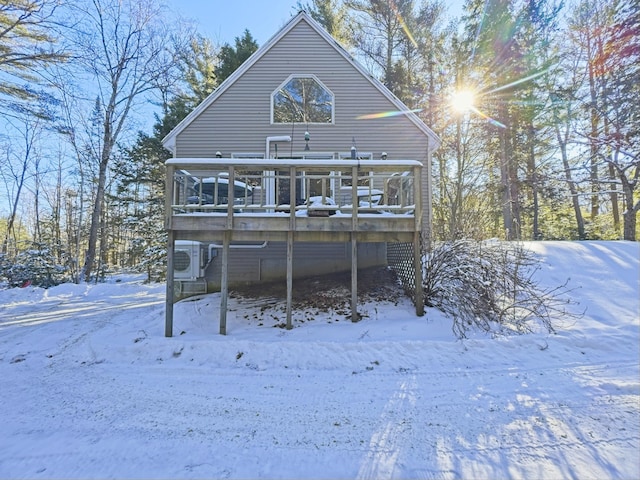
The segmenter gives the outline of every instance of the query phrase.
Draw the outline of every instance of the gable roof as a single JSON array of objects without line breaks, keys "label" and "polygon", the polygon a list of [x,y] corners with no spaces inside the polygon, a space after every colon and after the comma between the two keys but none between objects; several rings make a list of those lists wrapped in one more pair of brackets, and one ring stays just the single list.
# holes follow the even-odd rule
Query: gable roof
[{"label": "gable roof", "polygon": [[315,20],[304,11],[300,11],[297,15],[290,20],[282,29],[273,36],[261,47],[252,54],[247,60],[226,79],[206,98],[183,119],[162,141],[163,146],[174,152],[176,138],[185,128],[213,103],[248,70],[297,25],[304,21],[315,31],[344,58],[365,78],[389,100],[394,104],[398,111],[403,112],[409,120],[429,138],[429,149],[433,152],[440,144],[440,138],[412,111],[385,86],[371,75]]}]

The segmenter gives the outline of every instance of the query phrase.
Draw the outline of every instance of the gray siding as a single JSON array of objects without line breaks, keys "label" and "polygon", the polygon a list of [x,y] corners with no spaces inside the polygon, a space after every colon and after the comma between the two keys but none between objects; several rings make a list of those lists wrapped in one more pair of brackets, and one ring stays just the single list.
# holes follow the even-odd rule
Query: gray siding
[{"label": "gray siding", "polygon": [[[372,153],[374,159],[380,159],[382,152],[387,152],[389,160],[408,159],[421,161],[426,166],[429,139],[426,134],[404,115],[364,120],[356,118],[362,115],[395,111],[397,106],[364,76],[311,26],[305,21],[300,21],[247,70],[221,93],[214,101],[178,133],[175,139],[174,157],[213,157],[218,150],[225,158],[243,152],[264,152],[266,136],[292,135],[293,142],[279,144],[280,157],[305,150],[304,131],[310,131],[310,151],[330,153],[349,152],[354,138],[359,151]],[[271,124],[271,93],[292,74],[316,76],[335,96],[334,124]],[[267,248],[257,250],[231,249],[229,261],[229,285],[272,280],[286,278],[286,244],[271,242]],[[296,243],[294,247],[294,277],[349,270],[351,261],[349,243]],[[386,244],[359,244],[358,249],[358,266],[362,268],[386,264]],[[221,267],[220,254],[207,269],[206,276],[210,288],[219,288]],[[424,189],[423,204],[428,195]],[[426,189],[426,177],[422,178]]]},{"label": "gray siding", "polygon": [[[284,155],[292,150],[296,152],[304,149],[304,133],[307,128],[311,135],[310,147],[313,151],[332,152],[349,152],[354,136],[359,150],[373,153],[374,158],[380,158],[381,152],[386,151],[391,159],[413,159],[425,162],[428,140],[424,133],[403,115],[367,120],[357,120],[358,115],[394,111],[396,107],[313,29],[306,22],[301,21],[225,91],[220,97],[186,127],[176,138],[176,157],[210,157],[218,150],[225,156],[240,152],[262,152],[265,148],[265,137],[276,135],[293,135],[293,144],[280,144],[280,154]],[[314,74],[335,96],[335,125],[285,125],[271,124],[270,109],[271,93],[292,74]]]},{"label": "gray siding", "polygon": [[[230,249],[228,273],[228,279],[230,286],[262,282],[276,281],[286,277],[286,242],[270,242],[267,247],[258,249]],[[341,243],[317,243],[299,242],[294,245],[293,272],[294,279],[349,270],[351,261],[351,250],[349,244]],[[372,243],[363,243],[358,245],[358,264],[361,269],[386,264],[386,244]],[[205,276],[210,290],[216,290],[220,288],[222,264],[220,255],[214,258],[206,269]]]}]

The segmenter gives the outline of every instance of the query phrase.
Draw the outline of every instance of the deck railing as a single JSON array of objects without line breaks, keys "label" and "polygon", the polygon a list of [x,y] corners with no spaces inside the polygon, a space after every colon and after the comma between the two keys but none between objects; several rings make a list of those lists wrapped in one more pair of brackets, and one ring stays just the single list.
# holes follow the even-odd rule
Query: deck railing
[{"label": "deck railing", "polygon": [[[356,322],[360,317],[357,311],[357,277],[358,241],[409,243],[413,246],[413,258],[402,259],[408,266],[413,259],[413,279],[421,276],[420,239],[422,211],[421,173],[422,163],[410,160],[383,161],[369,160],[256,160],[213,158],[178,159],[167,160],[165,225],[168,231],[167,270],[173,272],[175,239],[213,241],[222,240],[221,278],[220,333],[226,335],[229,248],[232,241],[286,241],[287,298],[286,317],[287,328],[292,328],[293,246],[296,241],[330,242],[349,242],[351,246],[351,319]],[[173,336],[173,275],[167,275],[165,336]],[[424,313],[422,290],[414,280],[414,300],[418,316]]]},{"label": "deck railing", "polygon": [[[415,231],[419,226],[421,214],[421,163],[413,160],[378,161],[374,160],[258,160],[213,158],[181,159],[167,160],[167,228],[180,230],[183,224],[175,218],[191,215],[235,218],[240,217],[272,217],[274,221],[263,218],[258,225],[263,230],[282,230],[275,219],[294,218],[330,218],[335,223],[343,222],[335,228],[307,222],[301,225],[302,230],[359,230],[357,221],[345,222],[346,218],[367,218],[367,230],[378,230],[377,222],[381,231],[396,228],[382,225],[391,225],[396,220],[408,225],[399,229]],[[233,221],[220,222],[210,221],[208,230],[235,229]],[[295,229],[295,219],[287,228]]]}]

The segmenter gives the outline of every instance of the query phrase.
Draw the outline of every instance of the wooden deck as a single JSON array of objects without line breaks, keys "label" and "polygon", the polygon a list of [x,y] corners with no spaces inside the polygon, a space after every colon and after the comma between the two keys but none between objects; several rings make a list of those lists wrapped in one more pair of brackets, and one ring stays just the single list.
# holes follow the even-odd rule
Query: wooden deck
[{"label": "wooden deck", "polygon": [[[414,263],[417,279],[421,268],[419,243],[422,228],[421,163],[413,160],[380,161],[372,160],[258,160],[214,158],[176,159],[167,160],[165,224],[168,234],[166,336],[172,336],[173,314],[173,252],[175,240],[217,241],[222,243],[222,264],[220,334],[226,334],[226,317],[228,252],[231,241],[287,241],[287,327],[291,329],[292,252],[294,242],[350,242],[352,250],[352,297],[351,302],[352,320],[357,322],[357,242],[405,242],[414,244]],[[421,316],[424,310],[421,288],[416,288],[415,301],[417,314]]]}]

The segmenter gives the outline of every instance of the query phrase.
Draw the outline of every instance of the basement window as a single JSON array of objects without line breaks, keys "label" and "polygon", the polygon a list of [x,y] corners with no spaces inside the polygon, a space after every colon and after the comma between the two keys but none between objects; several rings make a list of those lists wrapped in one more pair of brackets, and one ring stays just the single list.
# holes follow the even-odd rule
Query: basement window
[{"label": "basement window", "polygon": [[292,75],[271,94],[272,123],[278,124],[293,123],[301,123],[332,124],[334,120],[334,95],[314,75]]}]

